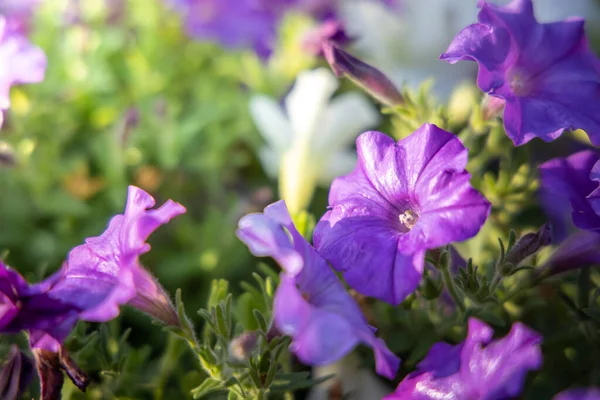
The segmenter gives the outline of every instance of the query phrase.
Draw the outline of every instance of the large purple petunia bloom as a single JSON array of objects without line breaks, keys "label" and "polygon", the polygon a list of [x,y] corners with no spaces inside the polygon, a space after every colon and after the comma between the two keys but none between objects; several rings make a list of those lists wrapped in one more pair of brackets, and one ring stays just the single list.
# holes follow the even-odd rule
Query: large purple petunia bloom
[{"label": "large purple petunia bloom", "polygon": [[594,150],[586,150],[573,154],[566,158],[557,158],[546,162],[539,166],[541,181],[542,204],[550,216],[559,225],[564,225],[563,216],[563,204],[568,203],[572,211],[571,216],[574,225],[580,229],[600,232],[600,192],[598,188],[600,181],[600,153]]},{"label": "large purple petunia bloom", "polygon": [[584,21],[579,18],[570,18],[564,21],[540,24],[534,19],[532,0],[513,0],[510,4],[500,7],[482,1],[477,23],[467,27],[460,32],[440,58],[454,64],[462,59],[476,61],[479,66],[477,84],[482,91],[505,100],[504,125],[507,133],[515,145],[521,145],[536,137],[548,142],[558,138],[565,129],[585,129],[594,145],[600,145],[600,117],[595,106],[600,99],[600,73],[598,60],[590,50],[584,31]]},{"label": "large purple petunia bloom", "polygon": [[44,78],[46,65],[46,57],[42,50],[37,47],[32,45],[25,36],[21,33],[8,29],[7,20],[0,14],[0,112],[9,108],[10,104],[9,94],[11,86],[16,84],[41,82]]},{"label": "large purple petunia bloom", "polygon": [[337,270],[342,272],[349,285],[365,295],[379,298],[395,305],[416,289],[421,279],[426,251],[474,236],[485,221],[490,211],[490,203],[469,185],[470,175],[465,169],[467,162],[467,150],[456,136],[431,124],[425,124],[411,135],[397,142],[380,132],[366,132],[357,139],[358,163],[353,172],[333,181],[329,196],[330,210],[322,217],[315,229],[315,247]]},{"label": "large purple petunia bloom", "polygon": [[312,365],[329,364],[341,358],[361,342],[372,347],[375,353],[376,369],[379,374],[390,378],[394,377],[399,366],[399,359],[388,349],[383,341],[375,337],[373,328],[368,325],[359,307],[324,260],[310,244],[305,240],[295,228],[284,202],[280,201],[265,208],[264,213],[247,215],[240,220],[237,235],[256,256],[269,256],[276,260],[284,270],[274,301],[274,321],[278,330],[292,337],[291,351],[304,363]]},{"label": "large purple petunia bloom", "polygon": [[87,239],[85,244],[75,247],[70,253],[66,262],[60,270],[42,282],[30,285],[15,271],[0,263],[0,297],[2,301],[0,309],[0,331],[7,332],[29,331],[32,347],[57,352],[60,346],[78,320],[105,322],[117,317],[121,305],[128,304],[141,310],[169,325],[178,325],[178,317],[167,295],[152,275],[141,266],[137,257],[151,249],[146,240],[153,231],[172,218],[185,212],[185,207],[170,200],[157,209],[149,209],[155,205],[154,199],[141,189],[130,186],[125,213],[113,217],[106,231],[100,236]]},{"label": "large purple petunia bloom", "polygon": [[508,335],[501,339],[492,340],[493,331],[489,326],[474,318],[470,318],[467,340],[455,346],[442,342],[435,344],[427,355],[417,367],[416,371],[407,376],[399,385],[395,392],[385,397],[384,400],[476,399],[481,400],[498,400],[516,397],[521,392],[527,372],[541,367],[542,357],[540,346],[541,336],[519,322],[515,323]]}]

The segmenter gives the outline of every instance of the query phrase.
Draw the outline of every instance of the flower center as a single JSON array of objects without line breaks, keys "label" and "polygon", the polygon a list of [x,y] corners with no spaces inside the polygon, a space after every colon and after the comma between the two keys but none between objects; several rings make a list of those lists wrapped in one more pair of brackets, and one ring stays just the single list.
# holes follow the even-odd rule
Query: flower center
[{"label": "flower center", "polygon": [[507,79],[512,92],[516,96],[521,97],[529,95],[533,90],[531,78],[528,74],[521,70],[514,69],[508,71],[507,75]]},{"label": "flower center", "polygon": [[399,222],[409,231],[414,227],[418,220],[418,215],[413,211],[409,209],[400,214],[399,217]]}]

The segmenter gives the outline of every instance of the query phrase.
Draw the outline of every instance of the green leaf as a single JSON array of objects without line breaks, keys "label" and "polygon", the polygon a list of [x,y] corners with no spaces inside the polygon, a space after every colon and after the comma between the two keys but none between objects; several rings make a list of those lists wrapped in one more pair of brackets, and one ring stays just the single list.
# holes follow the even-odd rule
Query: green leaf
[{"label": "green leaf", "polygon": [[203,397],[215,391],[223,389],[221,382],[212,378],[207,378],[196,388],[192,389],[191,393],[194,399],[198,399]]}]

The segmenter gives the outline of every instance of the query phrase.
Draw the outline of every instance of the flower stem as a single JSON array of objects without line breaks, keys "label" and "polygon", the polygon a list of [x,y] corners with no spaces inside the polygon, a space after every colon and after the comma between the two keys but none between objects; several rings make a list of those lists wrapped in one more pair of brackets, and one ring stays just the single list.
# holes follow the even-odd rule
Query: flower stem
[{"label": "flower stem", "polygon": [[456,305],[461,312],[465,312],[466,310],[464,303],[458,293],[457,289],[453,280],[450,273],[449,269],[447,265],[441,265],[440,269],[442,273],[444,283],[448,290]]}]

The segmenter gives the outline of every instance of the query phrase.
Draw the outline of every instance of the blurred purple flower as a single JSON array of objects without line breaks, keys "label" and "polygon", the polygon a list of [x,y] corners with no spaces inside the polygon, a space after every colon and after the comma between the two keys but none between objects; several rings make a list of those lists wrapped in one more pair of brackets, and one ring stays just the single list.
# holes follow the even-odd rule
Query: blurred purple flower
[{"label": "blurred purple flower", "polygon": [[42,0],[2,0],[0,3],[0,16],[3,16],[6,20],[8,30],[14,33],[27,34],[31,24],[31,20],[35,11],[40,5]]},{"label": "blurred purple flower", "polygon": [[545,277],[592,265],[600,265],[600,236],[597,232],[579,231],[566,239],[556,250],[548,260],[544,263],[542,267],[536,270],[536,277]]},{"label": "blurred purple flower", "polygon": [[315,40],[324,38],[339,41],[340,45],[347,39],[339,22],[337,12],[339,0],[166,0],[172,7],[184,16],[186,28],[190,36],[199,39],[211,40],[219,43],[226,48],[241,49],[252,48],[262,58],[269,58],[277,40],[277,29],[285,14],[291,11],[301,12],[311,15],[316,19],[325,23],[315,32],[309,32],[307,39],[307,50],[319,53],[321,47],[313,45]]},{"label": "blurred purple flower", "polygon": [[0,15],[0,112],[9,108],[10,104],[9,92],[12,85],[27,83],[36,83],[41,82],[44,78],[46,66],[46,57],[42,50],[37,47],[32,45],[22,33],[11,31],[8,26],[6,18]]},{"label": "blurred purple flower", "polygon": [[235,48],[240,49],[253,48],[258,55],[264,58],[269,56],[275,44],[278,23],[286,11],[293,6],[297,0],[177,0],[173,2],[176,9],[185,15],[185,23],[188,33],[195,38],[215,41],[227,48]]},{"label": "blurred purple flower", "polygon": [[264,214],[249,214],[240,220],[237,235],[249,248],[255,256],[269,256],[276,260],[284,270],[274,301],[274,321],[277,329],[293,338],[290,349],[303,363],[311,365],[322,365],[332,363],[340,359],[357,345],[361,343],[372,347],[375,353],[376,369],[378,373],[391,379],[395,376],[400,361],[387,347],[383,341],[375,337],[373,328],[369,326],[359,307],[324,260],[296,229],[283,200],[264,208]]},{"label": "blurred purple flower", "polygon": [[431,124],[425,124],[411,135],[397,142],[382,133],[373,131],[362,134],[357,140],[358,163],[353,172],[333,181],[329,196],[330,209],[321,219],[315,229],[315,246],[322,256],[330,262],[334,269],[342,272],[349,285],[364,295],[376,297],[396,305],[416,289],[421,279],[426,251],[474,236],[485,222],[490,210],[490,203],[469,185],[470,175],[465,169],[467,161],[467,150],[456,136]]},{"label": "blurred purple flower", "polygon": [[100,236],[87,239],[85,244],[75,247],[70,253],[67,261],[60,270],[45,280],[31,286],[15,271],[0,263],[0,297],[1,301],[0,330],[6,332],[30,331],[31,347],[57,352],[60,346],[78,320],[105,322],[115,318],[119,313],[119,306],[127,304],[137,308],[168,325],[178,325],[178,317],[167,295],[152,275],[140,265],[138,257],[151,248],[145,241],[154,230],[174,217],[185,212],[185,207],[170,200],[158,209],[150,210],[156,202],[149,194],[138,188],[130,186],[125,213],[113,217],[106,231]]},{"label": "blurred purple flower", "polygon": [[385,397],[385,400],[471,399],[488,400],[497,400],[516,397],[521,392],[527,372],[541,367],[542,357],[540,346],[541,336],[521,323],[514,323],[510,332],[503,339],[493,340],[493,329],[475,318],[470,318],[467,340],[455,346],[442,342],[435,344],[417,367],[416,371],[407,376],[400,384],[394,393]]},{"label": "blurred purple flower", "polygon": [[600,389],[596,388],[588,388],[586,389],[580,388],[576,389],[571,389],[562,392],[556,395],[552,400],[600,400]]},{"label": "blurred purple flower", "polygon": [[515,145],[523,145],[535,137],[547,142],[557,139],[565,129],[584,129],[595,145],[600,145],[600,118],[595,106],[600,99],[600,76],[598,60],[591,51],[585,36],[583,18],[570,18],[565,21],[539,24],[534,18],[532,0],[514,0],[509,4],[502,7],[482,1],[477,23],[467,27],[460,32],[440,58],[454,64],[462,59],[476,61],[479,66],[477,82],[480,90],[505,100],[504,125],[507,133]]},{"label": "blurred purple flower", "polygon": [[600,153],[594,150],[584,150],[571,155],[566,158],[556,158],[541,164],[539,170],[541,176],[542,196],[542,205],[557,225],[565,226],[565,222],[563,216],[565,203],[570,204],[572,220],[575,226],[581,229],[600,232],[600,193],[598,189],[600,166],[598,162],[600,158]]}]

